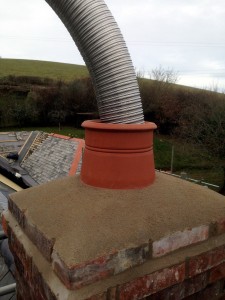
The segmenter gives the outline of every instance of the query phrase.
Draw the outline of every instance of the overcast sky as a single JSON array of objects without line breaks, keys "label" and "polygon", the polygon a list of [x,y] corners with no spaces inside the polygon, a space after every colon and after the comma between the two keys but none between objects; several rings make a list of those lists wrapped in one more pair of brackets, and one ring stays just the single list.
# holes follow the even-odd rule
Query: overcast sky
[{"label": "overcast sky", "polygon": [[[225,90],[225,0],[105,0],[117,21],[126,41],[134,66],[138,70],[143,70],[147,73],[160,66],[171,69],[179,73],[179,83],[192,86],[212,88],[218,86],[221,90]],[[78,64],[84,64],[82,58],[63,24],[44,0],[0,0],[0,57],[5,58],[12,58],[45,60]]]}]

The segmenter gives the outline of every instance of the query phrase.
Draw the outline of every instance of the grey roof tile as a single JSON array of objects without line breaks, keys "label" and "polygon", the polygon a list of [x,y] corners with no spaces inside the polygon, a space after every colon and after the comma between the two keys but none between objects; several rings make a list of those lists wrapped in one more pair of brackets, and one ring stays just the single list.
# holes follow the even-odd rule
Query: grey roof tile
[{"label": "grey roof tile", "polygon": [[34,152],[22,163],[22,167],[29,173],[32,178],[40,184],[54,179],[62,177],[67,176],[70,170],[74,157],[75,151],[77,150],[78,144],[75,140],[66,140],[58,138],[53,136],[49,136],[48,138],[44,140]]}]

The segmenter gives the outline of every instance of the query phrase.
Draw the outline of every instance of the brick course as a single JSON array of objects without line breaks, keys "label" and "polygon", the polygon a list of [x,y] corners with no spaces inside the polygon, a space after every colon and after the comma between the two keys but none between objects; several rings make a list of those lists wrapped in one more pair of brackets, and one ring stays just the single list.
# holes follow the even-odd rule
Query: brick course
[{"label": "brick course", "polygon": [[66,286],[70,289],[79,289],[84,286],[103,279],[122,272],[130,268],[143,263],[149,258],[149,244],[144,244],[144,245],[137,247],[116,251],[112,253],[95,259],[91,261],[86,262],[69,267],[65,265],[65,264],[57,253],[53,251],[52,258],[53,268],[58,276]]},{"label": "brick course", "polygon": [[168,268],[162,270],[149,275],[147,275],[141,278],[138,278],[126,284],[122,285],[118,288],[119,294],[119,299],[124,300],[140,299],[160,291],[170,286],[183,281],[185,277],[185,263],[179,265]]},{"label": "brick course", "polygon": [[222,246],[217,248],[201,254],[195,257],[193,257],[187,260],[187,264],[188,274],[189,277],[193,277],[198,274],[202,273],[212,268],[225,261],[225,246]]},{"label": "brick course", "polygon": [[[99,294],[90,297],[82,300],[134,300],[138,299],[153,300],[179,300],[183,299],[188,300],[199,299],[208,300],[225,299],[224,289],[225,267],[224,257],[225,245],[196,256],[190,258],[183,263],[160,270],[136,279],[124,284],[109,288],[105,291]],[[18,287],[17,299],[30,300],[54,300],[59,299],[51,290],[43,278],[42,274],[34,263],[32,258],[26,251],[23,245],[18,239],[9,224],[7,230],[11,249],[15,257],[17,285]],[[195,272],[193,271],[194,265],[197,269]],[[191,275],[199,272],[201,270],[199,275]]]},{"label": "brick course", "polygon": [[153,241],[153,257],[159,257],[169,253],[183,247],[201,242],[207,240],[209,236],[209,226],[203,225],[201,226],[190,229],[187,229],[183,231],[176,232],[157,241]]},{"label": "brick course", "polygon": [[222,219],[221,219],[216,222],[217,234],[221,234],[225,233],[225,218],[224,218]]},{"label": "brick course", "polygon": [[[130,248],[122,249],[117,249],[113,252],[83,263],[70,266],[65,265],[59,255],[54,249],[54,240],[47,237],[28,221],[27,216],[30,213],[18,207],[15,202],[9,199],[9,209],[25,233],[36,246],[47,261],[52,263],[52,268],[67,288],[71,290],[77,290],[93,283],[121,273],[136,266],[144,263],[148,260],[156,261],[162,259],[162,256],[169,255],[176,250],[208,240],[212,236],[223,235],[215,238],[224,240],[223,232],[225,224],[224,220],[216,221],[208,225],[204,225],[173,233],[156,241],[147,241],[145,244]],[[184,258],[179,263],[129,281],[114,287],[109,287],[101,293],[82,300],[134,300],[139,299],[156,300],[205,299],[225,299],[224,292],[225,264],[225,244],[195,256]],[[11,249],[14,255],[17,270],[16,277],[18,282],[18,299],[43,299],[52,300],[57,299],[57,295],[53,294],[50,288],[44,280],[37,266],[33,263],[33,259],[26,251],[24,247],[17,238],[10,226],[3,217],[5,231],[8,233]]]},{"label": "brick course", "polygon": [[174,286],[168,288],[162,291],[151,296],[145,298],[145,300],[182,300],[180,299],[189,300],[210,300],[221,299],[217,297],[222,297],[223,293],[222,288],[222,282],[218,281],[213,284],[209,284],[208,279],[208,272],[202,274],[190,279],[188,279],[181,283]]},{"label": "brick course", "polygon": [[38,228],[29,222],[27,217],[26,216],[26,211],[24,210],[20,210],[16,204],[11,200],[9,195],[9,210],[16,219],[21,227],[30,239],[36,246],[45,258],[50,262],[51,260],[51,256],[53,249],[53,248],[55,241],[54,239],[50,239],[45,236]]},{"label": "brick course", "polygon": [[225,278],[225,263],[223,263],[219,265],[211,270],[210,273],[209,282],[212,283],[221,279]]},{"label": "brick course", "polygon": [[[174,251],[180,248],[206,240],[209,236],[209,226],[201,226],[181,232],[177,232],[163,238],[158,241],[147,243],[141,246],[127,249],[120,250],[102,257],[97,258],[91,261],[69,267],[61,260],[59,255],[53,251],[54,245],[54,240],[49,239],[32,224],[27,221],[26,211],[20,210],[14,202],[9,198],[9,209],[32,242],[36,245],[42,254],[48,261],[53,262],[53,269],[68,289],[79,289],[84,286],[122,272],[130,268],[143,263],[147,260],[155,257],[159,257]],[[203,253],[197,257],[187,259],[187,267],[185,272],[188,277],[193,277],[206,271],[207,270],[216,266],[225,260],[225,245],[210,252]],[[217,230],[215,233],[221,234],[221,230]]]},{"label": "brick course", "polygon": [[33,262],[32,257],[28,254],[24,248],[22,243],[18,239],[14,233],[9,225],[7,230],[8,234],[10,248],[13,254],[16,268],[15,276],[17,283],[17,299],[30,300],[53,300],[57,299],[43,278],[37,267]]}]

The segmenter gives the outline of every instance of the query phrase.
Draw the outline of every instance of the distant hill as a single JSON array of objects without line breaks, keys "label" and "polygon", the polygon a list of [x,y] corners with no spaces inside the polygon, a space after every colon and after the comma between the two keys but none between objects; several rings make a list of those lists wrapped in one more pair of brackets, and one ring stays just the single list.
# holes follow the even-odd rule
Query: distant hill
[{"label": "distant hill", "polygon": [[[54,62],[34,60],[14,59],[8,59],[0,58],[0,79],[11,75],[16,76],[36,77],[45,78],[49,78],[55,80],[71,81],[75,79],[90,76],[86,66],[73,64]],[[178,84],[171,84],[175,87],[182,90],[203,91],[203,89],[186,86]],[[139,79],[148,84],[154,84],[155,80],[148,79],[144,78]]]},{"label": "distant hill", "polygon": [[53,79],[61,79],[65,81],[70,81],[77,78],[86,77],[89,75],[88,71],[86,66],[80,65],[52,62],[33,60],[11,59],[6,59],[0,58],[0,78],[5,77],[10,75],[19,76],[30,76],[45,77]]}]

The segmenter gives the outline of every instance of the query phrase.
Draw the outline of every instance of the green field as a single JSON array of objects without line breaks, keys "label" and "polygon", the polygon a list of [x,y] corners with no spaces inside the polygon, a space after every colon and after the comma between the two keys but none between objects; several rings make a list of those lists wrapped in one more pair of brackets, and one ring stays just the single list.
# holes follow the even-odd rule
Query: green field
[{"label": "green field", "polygon": [[86,66],[70,64],[42,61],[32,60],[10,59],[4,59],[0,58],[0,78],[2,78],[10,75],[19,76],[33,76],[38,77],[49,78],[58,80],[71,81],[77,78],[85,77],[89,76]]},{"label": "green field", "polygon": [[[223,161],[211,156],[206,150],[177,139],[171,137],[165,136],[155,135],[154,142],[154,148],[155,164],[157,169],[171,172],[169,171],[171,170],[172,150],[172,146],[174,149],[173,173],[179,175],[183,172],[187,173],[187,177],[213,184],[221,187],[223,183],[223,170],[221,166],[225,164]],[[217,187],[215,190],[219,190]]]}]

